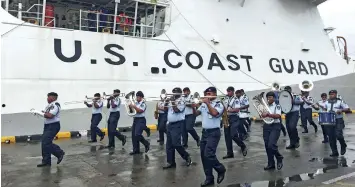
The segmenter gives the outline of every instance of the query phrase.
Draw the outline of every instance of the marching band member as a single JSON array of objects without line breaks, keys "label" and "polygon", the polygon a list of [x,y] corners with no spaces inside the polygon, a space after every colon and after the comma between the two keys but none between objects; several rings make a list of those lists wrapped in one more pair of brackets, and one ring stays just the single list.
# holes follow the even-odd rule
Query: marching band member
[{"label": "marching band member", "polygon": [[[225,142],[227,149],[227,155],[223,157],[223,159],[232,158],[234,158],[232,137],[231,134],[231,124],[228,125],[230,126],[224,126],[224,132]],[[233,103],[235,98],[234,97],[234,87],[231,86],[226,89],[227,93],[225,99],[223,100],[225,108],[227,109],[231,102],[232,103]],[[205,95],[206,97],[206,93],[204,93]],[[228,118],[230,118],[229,116]]]},{"label": "marching band member", "polygon": [[[327,99],[327,95],[326,93],[322,93],[321,96],[322,99],[317,102],[317,105],[314,105],[314,108],[320,112],[326,111],[325,104],[326,106]],[[326,130],[324,126],[325,125],[321,125],[323,135],[324,139],[322,142],[323,143],[327,143],[328,141],[328,136],[326,132]]]},{"label": "marching band member", "polygon": [[92,114],[90,130],[91,130],[91,139],[88,143],[97,142],[97,135],[100,136],[100,140],[101,142],[104,138],[104,133],[98,127],[99,124],[102,119],[102,114],[103,103],[100,98],[101,97],[99,93],[95,93],[97,94],[94,94],[93,104],[89,104],[85,101],[84,103],[87,107],[92,108]]},{"label": "marching band member", "polygon": [[60,111],[61,107],[59,103],[57,101],[58,94],[54,92],[51,92],[47,94],[47,100],[48,104],[44,111],[43,110],[45,120],[44,121],[44,128],[41,140],[42,152],[42,163],[37,165],[37,167],[40,167],[51,166],[51,154],[52,154],[58,158],[57,163],[58,165],[61,162],[65,154],[65,152],[57,145],[53,143],[53,140],[57,134],[60,130]]},{"label": "marching band member", "polygon": [[249,106],[249,101],[247,97],[240,97],[242,96],[242,92],[241,90],[237,90],[235,93],[236,97],[239,101],[240,105],[239,117],[240,121],[240,126],[243,128],[247,128],[247,131],[250,132],[250,125],[248,124],[249,114],[248,110]]},{"label": "marching band member", "polygon": [[271,114],[266,113],[262,114],[262,118],[268,117],[273,118],[274,122],[271,124],[266,124],[266,122],[263,126],[263,137],[265,145],[265,147],[268,159],[268,163],[266,167],[264,167],[264,170],[271,170],[275,169],[275,162],[274,157],[276,158],[277,162],[277,169],[280,170],[283,166],[283,156],[279,153],[277,145],[277,142],[280,136],[281,126],[280,122],[281,114],[281,106],[276,104],[274,101],[275,96],[274,92],[271,91],[266,94],[269,110],[270,112],[271,110]]},{"label": "marching band member", "polygon": [[161,102],[160,100],[157,104],[157,110],[155,114],[155,118],[158,119],[158,123],[159,139],[156,141],[160,143],[160,145],[163,145],[165,141],[164,140],[164,133],[166,134],[167,116],[168,115],[167,112],[168,111],[167,104],[169,103],[165,103],[161,97]]},{"label": "marching band member", "polygon": [[142,136],[143,131],[147,128],[146,124],[145,111],[147,106],[146,105],[143,100],[144,96],[143,92],[139,91],[136,94],[136,100],[137,100],[135,104],[130,103],[129,107],[136,109],[136,113],[133,118],[134,118],[132,128],[132,137],[133,151],[129,155],[140,154],[140,146],[139,142],[141,142],[145,147],[145,153],[149,152],[150,147],[150,143]]},{"label": "marching band member", "polygon": [[343,117],[343,112],[346,112],[350,110],[349,107],[344,101],[337,98],[337,92],[336,90],[333,90],[329,91],[329,100],[326,102],[325,107],[327,111],[328,112],[332,111],[336,113],[336,124],[334,125],[329,125],[325,126],[326,131],[329,138],[329,143],[332,150],[332,154],[329,156],[335,157],[339,156],[338,150],[337,147],[337,141],[335,140],[338,140],[341,146],[341,155],[343,155],[346,153],[346,149],[347,145],[345,142],[343,134],[343,130],[345,127],[345,125]]},{"label": "marching band member", "polygon": [[[206,179],[201,185],[201,187],[209,186],[214,184],[213,168],[218,173],[217,182],[219,185],[223,180],[225,175],[226,169],[223,164],[219,162],[216,156],[216,152],[219,141],[221,136],[220,127],[220,123],[224,108],[221,102],[215,98],[204,98],[201,106],[197,109],[193,108],[195,116],[202,115],[202,132],[200,149],[202,164],[203,162],[203,168],[205,173]],[[210,87],[205,90],[207,96],[216,96],[216,87]]]},{"label": "marching band member", "polygon": [[182,128],[182,139],[183,145],[186,149],[188,146],[188,132],[193,137],[197,144],[198,147],[200,144],[200,138],[194,128],[196,117],[193,113],[192,104],[190,103],[192,98],[192,95],[190,95],[190,89],[187,87],[186,86],[183,90],[185,97],[184,97],[186,105],[185,112],[185,122]]},{"label": "marching band member", "polygon": [[109,113],[108,126],[108,134],[109,142],[108,146],[105,147],[108,148],[114,148],[115,146],[115,137],[122,141],[122,146],[124,146],[126,142],[126,136],[121,134],[118,130],[117,132],[117,127],[120,116],[120,107],[121,101],[119,97],[120,93],[120,91],[119,89],[115,89],[112,96],[108,98],[107,107],[109,109],[110,115]]},{"label": "marching band member", "polygon": [[[295,149],[299,147],[299,141],[300,139],[298,134],[297,125],[299,119],[299,115],[300,105],[303,103],[300,96],[298,95],[292,94],[293,96],[293,104],[294,104],[290,112],[286,114],[285,118],[286,122],[286,126],[290,141],[290,145],[285,148],[287,149]],[[290,86],[287,86],[283,89],[292,93],[292,90]]]},{"label": "marching band member", "polygon": [[[243,89],[240,89],[242,95],[249,103],[249,98],[248,97],[245,93]],[[251,120],[250,115],[247,120],[248,121],[249,129],[250,131],[251,124]]]},{"label": "marching band member", "polygon": [[[185,160],[186,160],[186,165],[189,166],[191,165],[191,158],[189,154],[184,148],[181,144],[181,138],[182,132],[181,127],[183,126],[185,118],[185,112],[184,114],[185,107],[185,103],[183,98],[181,98],[181,95],[174,95],[169,105],[168,106],[168,120],[169,124],[167,126],[167,138],[166,147],[167,161],[167,165],[162,168],[165,169],[174,168],[176,167],[175,158],[175,150],[177,150],[181,157]],[[177,87],[172,90],[173,94],[174,93],[182,94],[182,89]]]},{"label": "marching band member", "polygon": [[[279,98],[280,90],[276,90],[274,91],[275,95],[275,102],[278,106],[279,104]],[[285,127],[282,122],[282,118],[280,118],[281,130],[282,131],[284,136],[286,136],[286,131]]]},{"label": "marching band member", "polygon": [[307,120],[314,128],[316,133],[318,129],[316,124],[314,122],[312,116],[312,110],[313,102],[314,102],[312,97],[309,96],[309,92],[306,92],[302,91],[302,97],[303,103],[301,106],[301,111],[300,109],[301,117],[301,122],[304,129],[305,130],[301,133],[308,133]]},{"label": "marching band member", "polygon": [[[232,158],[234,157],[232,142],[233,139],[239,147],[241,147],[242,152],[243,156],[247,156],[247,148],[243,141],[241,137],[240,130],[242,128],[245,130],[243,125],[240,120],[238,114],[240,110],[240,103],[239,99],[235,97],[231,97],[232,93],[233,95],[234,89],[233,87],[228,87],[227,90],[227,98],[223,101],[225,101],[225,107],[227,111],[229,127],[225,129],[225,134],[227,133],[226,137],[225,137],[227,148],[227,155],[223,157],[223,159]],[[229,135],[230,140],[228,139],[227,139],[228,133]],[[227,140],[230,141],[229,145],[227,144]]]}]

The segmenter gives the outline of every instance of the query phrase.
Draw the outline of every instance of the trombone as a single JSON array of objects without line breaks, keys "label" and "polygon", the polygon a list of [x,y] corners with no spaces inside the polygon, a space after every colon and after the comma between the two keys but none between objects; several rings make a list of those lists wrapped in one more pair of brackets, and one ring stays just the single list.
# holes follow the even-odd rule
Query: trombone
[{"label": "trombone", "polygon": [[200,96],[198,92],[195,92],[193,96],[193,101],[192,103],[198,104],[203,102],[201,101],[205,98],[218,98],[222,100],[225,99],[226,95],[222,95],[210,96],[206,96],[200,97]]},{"label": "trombone", "polygon": [[84,100],[78,101],[74,101],[64,102],[64,105],[75,104],[77,104],[87,102],[92,102],[102,99],[104,99],[104,97],[89,97],[85,96],[86,99]]}]

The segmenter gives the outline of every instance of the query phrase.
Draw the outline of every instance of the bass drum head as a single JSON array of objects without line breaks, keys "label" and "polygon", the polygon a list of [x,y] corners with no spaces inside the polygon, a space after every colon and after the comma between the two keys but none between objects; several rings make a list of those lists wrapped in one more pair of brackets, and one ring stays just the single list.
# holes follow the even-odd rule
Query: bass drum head
[{"label": "bass drum head", "polygon": [[293,97],[291,93],[288,91],[284,90],[279,93],[279,103],[281,106],[281,108],[282,112],[287,113],[289,113],[291,110],[293,106],[292,100],[293,102]]}]

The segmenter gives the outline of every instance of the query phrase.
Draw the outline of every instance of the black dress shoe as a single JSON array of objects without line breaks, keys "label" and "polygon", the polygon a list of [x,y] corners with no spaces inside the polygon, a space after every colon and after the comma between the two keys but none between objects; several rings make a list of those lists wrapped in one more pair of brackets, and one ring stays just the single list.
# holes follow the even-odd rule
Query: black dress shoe
[{"label": "black dress shoe", "polygon": [[100,141],[102,141],[103,140],[105,136],[104,135],[100,137]]},{"label": "black dress shoe", "polygon": [[169,163],[165,166],[163,166],[163,170],[164,169],[176,168],[176,164],[175,163],[173,164],[169,164]]},{"label": "black dress shoe", "polygon": [[285,148],[287,149],[295,149],[296,148],[295,145],[290,145]]},{"label": "black dress shoe", "polygon": [[123,136],[122,145],[123,147],[126,143],[126,141],[127,137],[125,136]]},{"label": "black dress shoe", "polygon": [[38,164],[37,167],[50,167],[51,165],[52,164],[42,163],[40,164]]},{"label": "black dress shoe", "polygon": [[191,157],[189,155],[186,160],[186,166],[190,166],[192,164]]},{"label": "black dress shoe", "polygon": [[114,146],[106,145],[108,146],[104,146],[104,148],[110,149],[114,149],[116,147]]},{"label": "black dress shoe", "polygon": [[214,186],[214,181],[205,180],[202,184],[201,182],[201,187]]},{"label": "black dress shoe", "polygon": [[224,179],[226,171],[224,171],[219,173],[218,172],[217,183],[220,184]]},{"label": "black dress shoe", "polygon": [[148,141],[148,143],[145,147],[145,153],[147,153],[150,149],[150,143]]},{"label": "black dress shoe", "polygon": [[315,130],[315,133],[317,133],[318,129],[319,128],[315,125],[313,126]]},{"label": "black dress shoe", "polygon": [[326,143],[330,142],[326,139],[327,140],[323,140],[322,143]]},{"label": "black dress shoe", "polygon": [[337,153],[333,153],[329,156],[332,157],[338,157],[340,155]]},{"label": "black dress shoe", "polygon": [[199,138],[196,142],[198,147],[200,147],[200,140]]},{"label": "black dress shoe", "polygon": [[161,142],[163,140],[157,140],[157,142]]},{"label": "black dress shoe", "polygon": [[269,165],[265,167],[264,166],[264,170],[274,170],[275,168],[275,166],[271,166]]},{"label": "black dress shoe", "polygon": [[306,132],[306,130],[301,133],[308,133],[308,129]]},{"label": "black dress shoe", "polygon": [[280,170],[282,169],[283,165],[283,159],[278,159],[277,162],[277,169]]},{"label": "black dress shoe", "polygon": [[88,141],[88,143],[94,143],[98,141],[96,140],[92,140]]},{"label": "black dress shoe", "polygon": [[296,147],[294,148],[299,148],[300,146],[299,142],[298,144],[297,142],[294,146]]},{"label": "black dress shoe", "polygon": [[247,147],[246,146],[242,148],[242,153],[244,157],[247,155]]},{"label": "black dress shoe", "polygon": [[223,159],[234,158],[234,155],[227,155],[223,157]]},{"label": "black dress shoe", "polygon": [[64,157],[65,153],[64,151],[58,158],[57,163],[58,164],[60,164]]}]

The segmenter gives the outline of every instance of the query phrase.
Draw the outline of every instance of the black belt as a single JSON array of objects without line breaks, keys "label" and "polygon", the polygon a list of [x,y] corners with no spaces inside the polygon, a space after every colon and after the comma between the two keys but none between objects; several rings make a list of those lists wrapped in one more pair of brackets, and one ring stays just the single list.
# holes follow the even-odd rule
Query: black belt
[{"label": "black belt", "polygon": [[209,129],[203,128],[203,131],[208,132],[213,132],[221,129],[218,127],[217,128],[213,128]]}]

